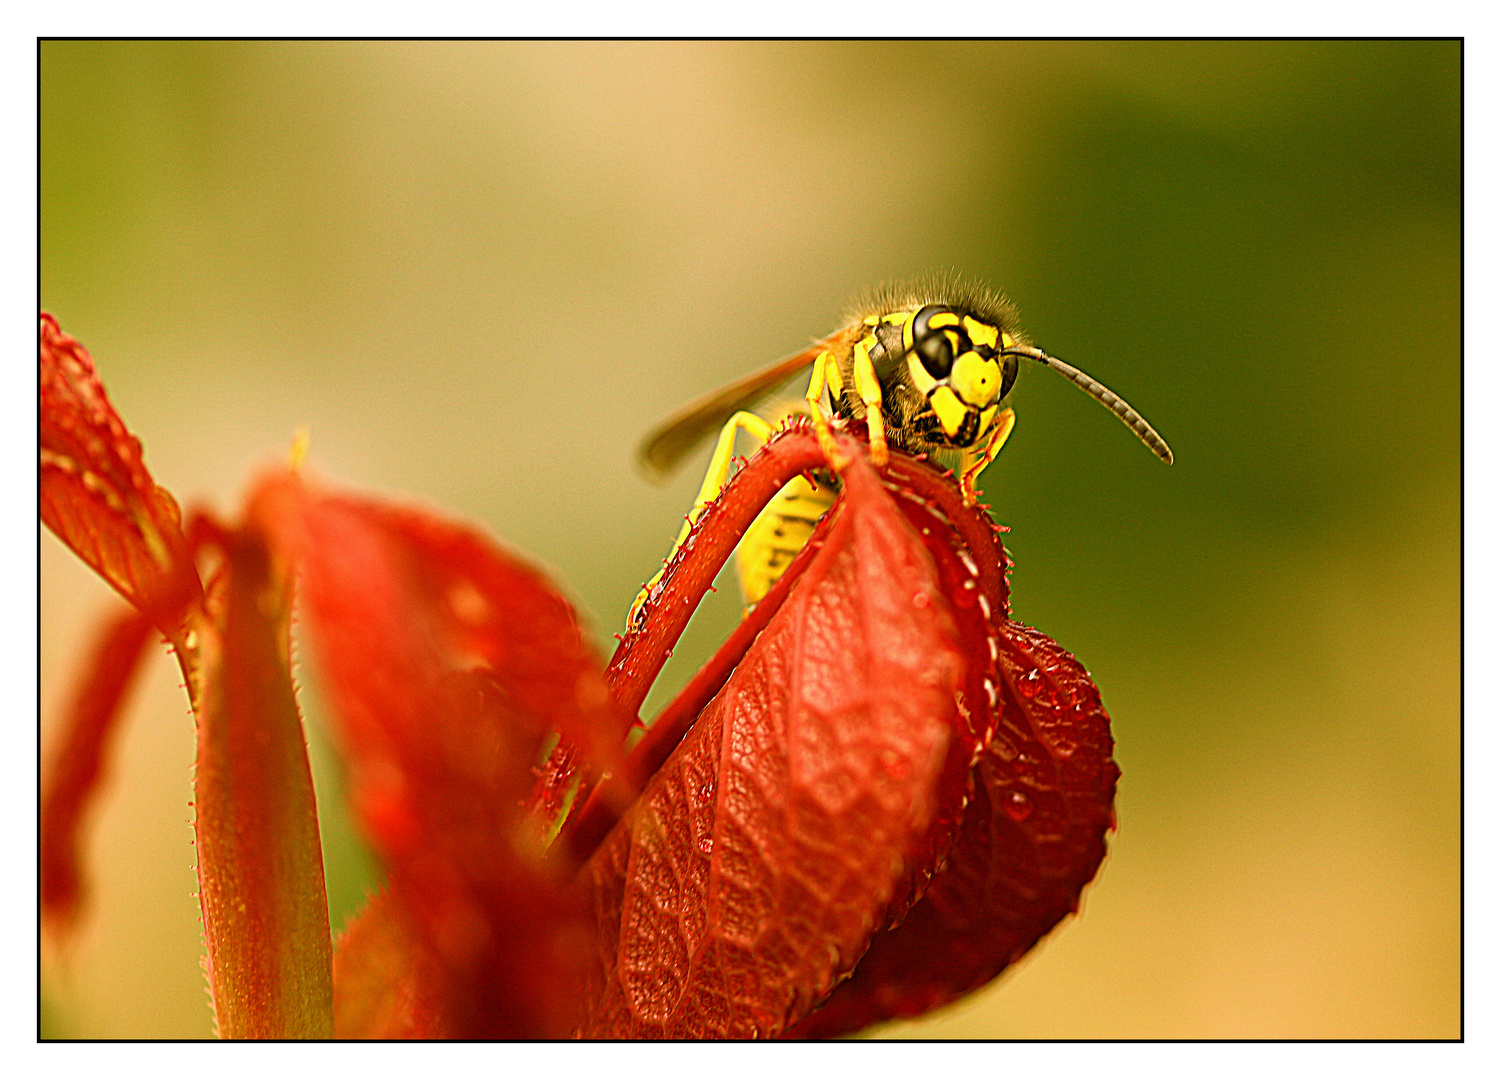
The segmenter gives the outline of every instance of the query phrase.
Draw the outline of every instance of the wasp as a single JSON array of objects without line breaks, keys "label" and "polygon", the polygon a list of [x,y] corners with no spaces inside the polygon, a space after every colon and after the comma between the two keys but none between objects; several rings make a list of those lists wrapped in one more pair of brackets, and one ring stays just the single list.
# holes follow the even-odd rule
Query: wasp
[{"label": "wasp", "polygon": [[[777,361],[688,404],[661,423],[641,444],[638,459],[649,476],[662,479],[715,428],[721,433],[702,486],[672,551],[682,544],[702,510],[717,497],[729,477],[737,435],[743,431],[757,448],[771,437],[777,425],[747,410],[803,368],[813,368],[804,399],[821,447],[836,473],[845,465],[831,435],[834,419],[865,423],[874,465],[885,466],[891,445],[954,469],[966,505],[977,501],[975,481],[1005,445],[1015,423],[1014,409],[1002,406],[1017,377],[1021,359],[1033,360],[1062,374],[1121,419],[1158,458],[1171,465],[1174,457],[1166,442],[1135,409],[1092,377],[1024,341],[1011,303],[986,288],[950,277],[882,288],[855,304],[842,328],[797,353]],[[735,553],[747,608],[763,596],[807,540],[822,513],[833,503],[834,485],[799,477],[788,483],[747,531]],[[659,572],[636,599],[632,618],[661,576]]]}]

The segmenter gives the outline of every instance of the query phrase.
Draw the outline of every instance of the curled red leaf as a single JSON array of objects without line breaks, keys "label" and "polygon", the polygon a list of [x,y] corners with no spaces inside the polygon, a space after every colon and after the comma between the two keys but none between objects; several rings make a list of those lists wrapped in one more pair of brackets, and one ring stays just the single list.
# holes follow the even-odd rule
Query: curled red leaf
[{"label": "curled red leaf", "polygon": [[144,611],[171,639],[178,637],[178,618],[184,606],[202,594],[181,525],[181,514],[171,494],[155,484],[144,464],[140,443],[129,432],[109,402],[90,356],[76,340],[62,332],[50,314],[40,318],[39,497],[41,518],[56,535],[138,609]]},{"label": "curled red leaf", "polygon": [[82,832],[85,816],[106,778],[121,709],[152,632],[150,621],[131,609],[113,618],[103,627],[92,656],[84,668],[63,721],[62,734],[44,772],[40,816],[40,866],[42,915],[52,932],[63,935],[74,926],[87,892],[81,858]]},{"label": "curled red leaf", "polygon": [[262,484],[251,511],[299,557],[305,609],[347,759],[355,808],[388,868],[393,903],[431,971],[442,1029],[460,1037],[543,1037],[571,1031],[577,1006],[576,968],[588,951],[584,913],[564,890],[565,870],[543,862],[540,839],[523,812],[543,743],[553,729],[568,732],[580,745],[592,746],[621,728],[599,663],[583,636],[573,609],[543,576],[475,531],[417,512],[328,493],[289,473]]},{"label": "curled red leaf", "polygon": [[958,719],[957,697],[966,663],[930,558],[919,537],[860,458],[845,472],[846,487],[827,537],[797,587],[629,814],[604,843],[585,871],[601,930],[583,1035],[590,1037],[760,1037],[776,1035],[810,1011],[859,958],[872,934],[883,926],[936,811],[937,784]]},{"label": "curled red leaf", "polygon": [[[1010,620],[1005,558],[994,524],[979,508],[965,507],[955,487],[929,467],[896,454],[884,475],[886,487],[926,546],[968,662],[957,696],[960,714],[944,765],[934,779],[932,819],[909,853],[906,877],[895,886],[886,916],[896,927],[879,931],[852,978],[787,1034],[808,1037],[846,1033],[894,1016],[915,1015],[977,989],[1018,958],[1072,909],[1102,860],[1118,771],[1112,761],[1108,722],[1088,675],[1061,647]],[[665,782],[692,791],[685,771],[722,732],[687,730],[696,717],[701,728],[718,714],[702,707],[759,632],[756,612],[666,710],[633,755],[630,770],[646,776],[680,738],[682,743],[642,799],[661,822],[674,812],[650,802]],[[737,506],[736,482],[763,466],[759,456],[729,483],[723,502],[710,506],[659,587],[657,600],[670,618],[687,595],[718,568],[693,547],[713,546],[714,514],[732,521],[759,508]],[[642,1024],[639,1010],[605,994],[608,1009],[593,1020],[593,1034],[718,1034],[733,1010],[695,1014],[692,1022]],[[599,961],[605,973],[629,951],[639,966],[653,964],[662,984],[684,950],[661,928]],[[663,638],[654,648],[664,652],[678,627],[651,624],[634,627],[613,663],[644,685],[656,671],[654,654],[640,643],[649,627]],[[639,872],[648,881],[667,878],[644,853],[640,869],[621,861],[622,832],[618,829],[591,868],[607,882]],[[685,873],[694,861],[678,856],[669,862],[682,895],[663,907],[686,914],[707,901],[706,894],[688,895]],[[600,912],[607,942],[630,913],[605,887]],[[794,426],[765,448],[792,463],[805,435]],[[649,830],[640,852],[681,851],[666,827]],[[801,557],[804,561],[827,540],[827,519]],[[692,1000],[695,985],[678,975],[682,1001]],[[1025,695],[1039,677],[1058,691]],[[674,578],[684,568],[693,568],[693,587]],[[1056,700],[1071,702],[1061,713],[1040,708]],[[777,1026],[752,1022],[757,1034],[770,1034]],[[778,473],[760,480],[773,488],[786,477]],[[699,779],[713,773],[711,763],[699,766]],[[795,565],[779,587],[797,578]]]},{"label": "curled red leaf", "polygon": [[973,792],[947,863],[901,925],[877,937],[853,975],[818,1012],[789,1034],[804,1038],[830,1037],[857,1031],[881,1020],[919,1015],[977,990],[1017,960],[1078,907],[1081,891],[1095,877],[1105,853],[1105,836],[1114,826],[1113,803],[1119,770],[1111,758],[1113,742],[1098,690],[1075,658],[1042,633],[1007,619],[1001,626],[999,664],[1002,677],[1002,707],[996,733],[975,766]]}]

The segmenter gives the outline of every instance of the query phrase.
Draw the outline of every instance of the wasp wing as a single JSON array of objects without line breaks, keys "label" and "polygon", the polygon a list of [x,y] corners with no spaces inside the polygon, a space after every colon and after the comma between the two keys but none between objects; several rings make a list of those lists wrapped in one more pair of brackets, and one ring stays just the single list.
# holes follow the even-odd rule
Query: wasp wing
[{"label": "wasp wing", "polygon": [[659,424],[643,441],[638,450],[638,460],[646,476],[655,482],[663,481],[701,441],[719,429],[735,412],[753,405],[787,380],[801,368],[809,366],[824,349],[831,347],[839,334],[767,366],[687,404]]}]

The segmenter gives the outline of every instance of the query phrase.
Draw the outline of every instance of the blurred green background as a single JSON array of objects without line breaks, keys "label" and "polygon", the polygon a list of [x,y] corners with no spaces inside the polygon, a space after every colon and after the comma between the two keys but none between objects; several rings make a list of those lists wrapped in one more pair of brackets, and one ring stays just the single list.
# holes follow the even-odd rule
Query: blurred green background
[{"label": "blurred green background", "polygon": [[[879,1030],[898,1037],[1453,1037],[1459,1033],[1460,176],[1460,47],[1452,42],[1022,43],[43,44],[41,48],[41,303],[92,351],[155,476],[181,499],[231,514],[257,466],[284,457],[295,427],[311,427],[313,467],[350,485],[429,502],[484,525],[557,571],[606,649],[640,583],[657,568],[697,487],[699,463],[659,490],[635,475],[633,445],[670,408],[833,329],[849,296],[880,280],[952,266],[1008,291],[1032,339],[1118,390],[1160,429],[1178,456],[1166,469],[1101,408],[1039,367],[1022,371],[1016,434],[982,483],[1010,534],[1015,612],[1076,652],[1100,684],[1118,736],[1120,830],[1081,914],[995,985],[929,1020]],[[96,902],[68,956],[45,955],[41,983],[44,1035],[201,1038],[209,1034],[189,822],[192,722],[174,670],[164,655],[143,680],[91,844]],[[43,751],[90,627],[116,600],[45,531],[40,552]],[[314,726],[335,928],[356,908],[373,872],[338,808],[338,774]],[[738,616],[732,587],[698,617],[668,676],[680,682]]]}]

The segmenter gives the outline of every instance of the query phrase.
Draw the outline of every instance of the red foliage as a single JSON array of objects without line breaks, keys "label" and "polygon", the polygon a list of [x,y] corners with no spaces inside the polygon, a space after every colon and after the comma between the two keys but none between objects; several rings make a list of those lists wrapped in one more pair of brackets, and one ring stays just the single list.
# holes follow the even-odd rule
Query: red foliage
[{"label": "red foliage", "polygon": [[[141,449],[109,404],[87,352],[43,314],[40,344],[40,484],[42,517],[52,530],[167,636],[181,666],[197,720],[198,749],[194,783],[200,892],[207,948],[206,967],[218,1031],[227,1038],[331,1035],[330,944],[313,791],[288,667],[289,584],[255,530],[227,530],[204,521],[194,534],[222,555],[222,570],[206,596],[173,498],[154,483],[142,460]],[[44,911],[54,931],[67,930],[82,892],[81,875],[65,854],[77,848],[82,812],[108,771],[105,750],[141,650],[132,637],[142,626],[125,622],[96,660],[90,689],[81,694],[42,786],[49,794],[42,843],[51,873],[44,877]]]},{"label": "red foliage", "polygon": [[144,465],[139,441],[131,436],[110,404],[88,353],[75,339],[61,332],[54,318],[44,313],[40,319],[39,498],[41,518],[72,550],[172,638],[178,629],[172,618],[201,593],[197,576],[189,558],[178,505],[166,490],[156,485]]},{"label": "red foliage", "polygon": [[42,914],[56,934],[66,934],[76,921],[84,900],[85,890],[80,853],[82,825],[89,806],[96,797],[106,773],[121,705],[132,681],[151,632],[151,623],[134,609],[117,616],[104,626],[62,723],[63,733],[45,772],[46,781],[41,797],[40,824],[40,877]]},{"label": "red foliage", "polygon": [[1018,959],[1078,906],[1081,890],[1093,879],[1105,854],[1105,833],[1114,827],[1113,800],[1119,770],[1111,759],[1110,725],[1095,687],[1077,660],[1040,632],[1007,620],[1001,634],[1002,707],[999,728],[975,766],[973,794],[946,865],[902,924],[875,939],[856,972],[818,1012],[788,1034],[796,1038],[820,1038],[855,1032],[883,1019],[917,1016],[980,988]]},{"label": "red foliage", "polygon": [[[701,516],[606,670],[590,648],[573,609],[546,577],[476,531],[433,514],[339,494],[282,468],[255,487],[242,524],[182,530],[173,498],[154,484],[82,348],[42,317],[42,506],[46,523],[143,613],[115,623],[75,704],[46,788],[43,846],[44,909],[61,926],[78,910],[77,825],[105,767],[109,731],[151,621],[177,646],[198,719],[197,829],[211,983],[221,1033],[241,1037],[319,1035],[371,1038],[830,1036],[929,1010],[985,984],[1069,913],[1102,861],[1116,782],[1108,720],[1086,671],[1051,639],[1009,620],[1005,554],[987,515],[964,505],[952,479],[899,452],[879,476],[849,433],[840,435],[843,493],[792,567],[627,756],[623,749],[641,703],[697,603],[753,518],[789,477],[827,467],[808,426],[794,422],[742,468]],[[390,878],[330,954],[314,802],[288,657],[294,583],[332,706],[357,813]],[[204,591],[193,560],[195,546],[217,550],[221,568]],[[553,845],[543,841],[574,786],[573,810]]]},{"label": "red foliage", "polygon": [[[144,465],[139,441],[131,436],[109,402],[88,352],[44,312],[40,318],[39,365],[39,505],[43,522],[133,605],[134,610],[109,622],[75,692],[43,780],[41,866],[42,915],[55,933],[66,934],[76,921],[87,889],[78,856],[86,811],[108,773],[108,757],[121,707],[137,668],[153,622],[179,647],[184,643],[180,619],[189,602],[202,596],[198,578],[188,558],[177,505],[169,494],[155,484]],[[179,652],[190,668],[192,656]]]},{"label": "red foliage", "polygon": [[[472,530],[420,513],[324,492],[291,473],[265,481],[253,498],[251,512],[299,561],[305,608],[340,731],[356,808],[390,875],[391,899],[435,976],[429,985],[444,1032],[461,1037],[537,1037],[569,1033],[588,930],[567,886],[566,866],[544,863],[539,834],[524,819],[524,804],[545,737],[560,730],[589,745],[595,733],[619,728],[599,660],[583,638],[573,609],[541,575]],[[366,1037],[399,1033],[405,1020],[389,1031],[361,1031]],[[344,949],[361,949],[362,935],[352,935]]]},{"label": "red foliage", "polygon": [[[735,732],[785,732],[787,677],[758,659],[794,619],[809,620],[795,601],[770,618],[759,608],[664,713],[632,756],[634,770],[652,779],[636,808],[591,864],[603,935],[595,979],[606,1003],[585,1028],[590,1034],[713,1037],[727,1033],[821,1037],[856,1031],[882,1019],[919,1014],[981,986],[1018,958],[1073,909],[1103,857],[1116,779],[1107,720],[1088,676],[1072,657],[1043,635],[1010,620],[1003,551],[987,516],[962,504],[957,488],[926,466],[896,454],[886,474],[887,496],[860,485],[861,467],[846,472],[847,492],[763,607],[813,593],[813,567],[833,549],[850,558],[857,547],[842,526],[856,501],[899,509],[922,545],[965,661],[945,767],[933,776],[933,812],[924,838],[896,854],[890,898],[863,960],[826,1003],[796,993],[820,979],[791,969],[802,959],[784,951],[785,973],[766,963],[777,949],[730,950],[715,935],[718,890],[749,875],[718,869],[719,834],[788,836],[784,822],[740,822],[744,814],[722,791],[721,770],[735,770]],[[818,670],[825,683],[855,688],[870,682],[862,651],[892,632],[831,617],[814,620],[844,652],[822,658]],[[796,429],[779,436],[732,481],[724,501],[732,504],[740,478],[774,488],[802,464],[812,437]],[[678,574],[709,580],[717,568],[706,547],[680,556],[659,585],[663,609],[677,610]],[[755,847],[762,896],[775,898],[777,873],[798,857],[762,844]],[[807,919],[811,904],[770,902],[760,930],[766,942],[786,936],[778,918]],[[829,939],[865,932],[873,901],[842,908],[846,923],[822,927]],[[629,636],[611,666],[646,665],[639,644]],[[869,718],[847,706],[831,725],[866,732]],[[771,998],[724,1000],[737,981]],[[826,852],[821,877],[836,876],[840,859]],[[779,456],[785,463],[769,477],[754,475]],[[792,800],[759,799],[781,815]],[[716,525],[712,506],[699,523],[707,531]],[[762,736],[760,761],[779,740]],[[868,829],[857,846],[862,854],[874,845]],[[641,1001],[673,1002],[651,1014]],[[839,593],[851,604],[861,590],[847,587]],[[915,612],[907,603],[898,620],[910,624]],[[850,970],[831,961],[837,979]]]},{"label": "red foliage", "polygon": [[599,920],[599,967],[590,984],[584,1034],[593,1037],[756,1037],[776,1034],[809,1012],[862,955],[872,933],[886,924],[910,860],[931,865],[934,853],[920,845],[934,816],[940,774],[959,715],[955,696],[966,668],[957,633],[920,538],[862,460],[848,469],[842,511],[793,594],[588,868]]}]

